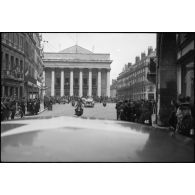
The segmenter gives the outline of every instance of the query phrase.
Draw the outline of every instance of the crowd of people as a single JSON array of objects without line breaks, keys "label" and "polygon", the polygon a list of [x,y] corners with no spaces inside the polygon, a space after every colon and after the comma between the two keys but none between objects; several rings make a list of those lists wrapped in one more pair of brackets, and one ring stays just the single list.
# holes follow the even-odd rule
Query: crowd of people
[{"label": "crowd of people", "polygon": [[[60,97],[54,96],[44,96],[44,107],[48,107],[51,104],[60,103],[58,104],[65,103],[69,103],[73,101],[78,101],[80,99],[80,97],[78,96],[64,96]],[[99,96],[101,97],[96,96],[92,96],[93,100],[96,102],[103,103],[104,101],[109,102],[116,102],[116,98],[109,98],[106,96]],[[90,97],[88,96],[84,96],[82,97],[81,98],[84,98],[86,99]]]},{"label": "crowd of people", "polygon": [[155,108],[155,104],[154,100],[140,100],[136,101],[130,100],[119,100],[116,104],[117,120],[121,120],[133,122],[144,123],[142,124],[147,123],[151,125],[152,121],[152,115],[154,112]]},{"label": "crowd of people", "polygon": [[175,135],[176,132],[181,133],[187,135],[193,135],[194,133],[194,104],[191,103],[190,98],[191,97],[185,97],[181,95],[179,95],[177,100],[176,101],[174,100],[171,101],[172,111],[170,115],[169,122],[170,130],[172,131],[172,135]]},{"label": "crowd of people", "polygon": [[[138,100],[136,101],[128,99],[118,100],[109,99],[108,97],[104,97],[96,98],[94,96],[94,101],[102,103],[105,107],[107,102],[116,102],[116,106],[117,120],[120,120],[152,125],[152,114],[156,114],[156,104],[154,100]],[[190,97],[184,97],[180,95],[177,100],[171,100],[172,111],[169,118],[169,123],[170,129],[175,135],[175,132],[180,132],[184,134],[191,134],[191,131],[194,130],[194,106],[190,102]],[[37,115],[40,110],[40,99],[36,98],[27,100],[23,98],[19,100],[13,97],[1,97],[1,121],[6,120],[13,119],[17,116],[21,117],[21,118],[27,114],[33,115]],[[48,110],[52,110],[52,105],[56,103],[61,103],[62,99],[65,99],[67,103],[72,102],[78,102],[79,99],[83,99],[76,96],[65,96],[60,98],[49,96],[44,96],[44,108],[48,108]],[[88,98],[87,96],[83,98]]]},{"label": "crowd of people", "polygon": [[27,100],[23,97],[22,99],[18,99],[13,97],[2,97],[1,100],[1,121],[6,120],[12,119],[12,120],[17,116],[21,118],[27,114],[33,115],[37,115],[40,110],[40,99],[38,98],[31,99]]},{"label": "crowd of people", "polygon": [[[171,131],[173,136],[177,132],[186,135],[193,135],[194,133],[194,104],[191,103],[190,98],[191,97],[185,97],[181,95],[179,95],[177,100],[172,100],[171,103],[171,108],[172,112],[166,114],[170,117],[169,118],[168,124]],[[135,101],[126,99],[124,100],[118,100],[116,104],[117,120],[121,120],[126,121],[135,122],[139,123],[152,125],[152,115],[155,114],[156,116],[156,104],[154,100],[141,100]]]}]

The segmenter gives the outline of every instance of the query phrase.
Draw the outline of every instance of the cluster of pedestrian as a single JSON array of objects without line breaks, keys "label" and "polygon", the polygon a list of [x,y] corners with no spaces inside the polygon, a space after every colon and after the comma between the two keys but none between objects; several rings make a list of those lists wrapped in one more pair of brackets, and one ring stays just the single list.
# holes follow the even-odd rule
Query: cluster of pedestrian
[{"label": "cluster of pedestrian", "polygon": [[155,103],[154,100],[140,100],[136,101],[130,100],[118,100],[116,104],[117,120],[121,120],[125,121],[136,122],[145,124],[146,123],[150,125],[152,124],[152,115],[155,107]]},{"label": "cluster of pedestrian", "polygon": [[1,121],[5,120],[14,119],[14,118],[16,111],[16,107],[17,103],[15,99],[16,98],[10,97],[11,98],[7,97],[2,97],[1,100]]},{"label": "cluster of pedestrian", "polygon": [[26,111],[30,114],[33,115],[38,114],[38,113],[40,109],[40,100],[37,98],[26,101],[25,98],[19,99],[17,99],[13,97],[2,97],[1,100],[1,121],[12,119],[12,120],[17,116],[21,118],[27,114]]},{"label": "cluster of pedestrian", "polygon": [[185,97],[181,95],[179,95],[177,101],[173,100],[171,101],[172,111],[170,115],[169,122],[170,130],[172,131],[172,135],[175,135],[176,132],[181,133],[185,135],[193,135],[194,133],[194,105],[191,104],[190,97]]},{"label": "cluster of pedestrian", "polygon": [[27,111],[32,115],[37,115],[40,110],[40,99],[38,98],[33,98],[35,99],[31,99],[27,101]]}]

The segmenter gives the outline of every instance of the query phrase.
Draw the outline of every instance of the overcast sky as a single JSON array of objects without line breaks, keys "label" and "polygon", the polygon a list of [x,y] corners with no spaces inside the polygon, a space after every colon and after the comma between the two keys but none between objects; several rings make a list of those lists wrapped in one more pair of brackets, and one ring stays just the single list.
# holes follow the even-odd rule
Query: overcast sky
[{"label": "overcast sky", "polygon": [[78,45],[96,53],[110,53],[110,57],[113,61],[111,65],[111,73],[110,77],[112,81],[112,79],[116,79],[118,75],[122,70],[123,66],[129,62],[134,63],[135,61],[135,57],[145,51],[147,53],[148,46],[153,46],[151,47],[156,48],[156,33],[147,33],[43,33],[43,40],[49,42],[44,44],[44,52],[57,52],[66,48],[73,46],[77,43]]}]

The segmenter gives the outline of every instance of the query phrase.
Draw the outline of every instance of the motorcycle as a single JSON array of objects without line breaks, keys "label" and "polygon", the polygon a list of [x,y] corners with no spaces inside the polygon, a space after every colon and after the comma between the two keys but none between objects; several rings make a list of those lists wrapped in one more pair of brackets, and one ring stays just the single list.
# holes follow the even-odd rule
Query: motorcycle
[{"label": "motorcycle", "polygon": [[106,107],[106,102],[103,102],[103,106]]},{"label": "motorcycle", "polygon": [[75,110],[75,115],[80,116],[83,114],[83,108],[79,107],[78,106]]}]

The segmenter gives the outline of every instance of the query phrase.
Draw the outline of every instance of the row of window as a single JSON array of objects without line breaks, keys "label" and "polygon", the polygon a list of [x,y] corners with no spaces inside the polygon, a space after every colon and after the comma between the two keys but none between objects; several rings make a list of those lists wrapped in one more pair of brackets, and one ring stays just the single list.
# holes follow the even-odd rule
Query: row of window
[{"label": "row of window", "polygon": [[127,78],[123,80],[119,80],[119,83],[118,81],[119,85],[117,86],[121,87],[130,86],[138,82],[146,81],[145,80],[145,75],[143,75],[143,76],[136,79],[131,80],[127,80],[129,79]]},{"label": "row of window", "polygon": [[146,68],[144,69],[142,69],[136,72],[135,72],[124,78],[120,79],[121,81],[125,82],[125,80],[128,80],[129,78],[129,80],[133,78],[137,79],[134,77],[141,78],[139,77],[144,77],[145,75],[146,70],[147,72]]},{"label": "row of window", "polygon": [[23,73],[23,60],[21,60],[17,58],[16,58],[13,56],[11,56],[7,53],[6,52],[4,57],[3,55],[4,55],[2,51],[2,56],[4,60],[5,64],[5,69],[8,70],[14,71],[15,70],[18,72]]},{"label": "row of window", "polygon": [[5,43],[10,44],[18,49],[22,50],[23,52],[24,50],[24,41],[23,36],[22,36],[18,33],[2,33],[2,38],[7,42]]},{"label": "row of window", "polygon": [[[37,64],[41,64],[41,63],[38,56],[40,56],[40,50],[36,48],[32,43],[31,45],[28,41],[24,41],[24,40],[23,36],[19,33],[2,33],[2,39],[6,41],[6,43],[13,47],[15,47],[15,48],[20,50],[24,52],[25,51],[26,58],[27,57],[31,60],[35,62]],[[37,52],[37,56],[36,54]]]},{"label": "row of window", "polygon": [[[14,56],[11,56],[7,53],[5,53],[4,60],[5,58],[4,62],[5,60],[5,66],[4,66],[6,70],[17,71],[15,72],[23,73],[24,68],[23,65],[23,60],[17,59],[19,58],[14,58]],[[31,66],[27,64],[26,68],[27,66],[27,68],[25,72],[27,74],[34,78],[35,76],[35,69]],[[3,52],[2,55],[3,57]]]}]

